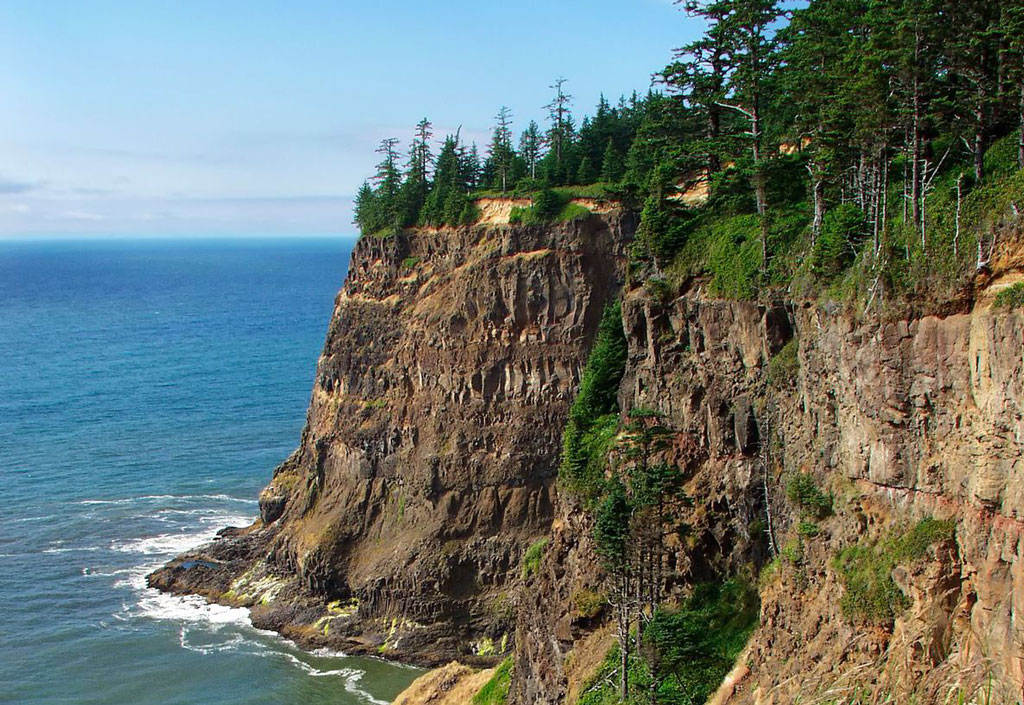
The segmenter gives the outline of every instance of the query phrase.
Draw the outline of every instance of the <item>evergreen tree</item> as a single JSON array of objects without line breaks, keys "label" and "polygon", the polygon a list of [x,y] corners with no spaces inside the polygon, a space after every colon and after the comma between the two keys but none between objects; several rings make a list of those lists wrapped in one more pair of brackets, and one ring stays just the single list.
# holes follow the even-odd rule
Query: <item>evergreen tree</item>
[{"label": "evergreen tree", "polygon": [[582,185],[588,185],[593,183],[596,179],[597,175],[589,156],[583,155],[576,172],[575,183]]},{"label": "evergreen tree", "polygon": [[398,156],[397,148],[400,140],[394,138],[383,139],[375,152],[382,156],[373,179],[376,205],[375,210],[378,217],[379,230],[396,230],[402,228],[404,217],[404,213],[400,199],[402,178],[397,166]]},{"label": "evergreen tree", "polygon": [[525,161],[527,171],[531,179],[536,180],[537,176],[537,165],[541,157],[542,147],[542,138],[539,127],[535,121],[531,120],[526,129],[521,136],[519,144],[519,153]]},{"label": "evergreen tree", "polygon": [[625,165],[623,156],[618,150],[611,139],[609,139],[603,156],[600,177],[601,181],[607,183],[617,183],[623,176],[625,169]]},{"label": "evergreen tree", "polygon": [[550,103],[544,106],[548,113],[550,125],[547,136],[547,143],[554,160],[555,170],[561,170],[565,153],[572,138],[573,130],[570,111],[572,96],[566,93],[563,87],[568,80],[559,76],[551,87],[555,92],[555,96]]},{"label": "evergreen tree", "polygon": [[693,142],[691,149],[706,156],[706,172],[710,179],[721,167],[723,106],[726,95],[726,80],[731,71],[734,39],[729,22],[734,4],[729,0],[713,0],[702,2],[695,0],[676,0],[676,4],[683,5],[688,15],[699,18],[706,23],[707,29],[701,38],[677,50],[674,61],[661,72],[660,77],[672,88],[679,92],[690,107],[700,115],[704,124],[701,139]]},{"label": "evergreen tree", "polygon": [[511,119],[511,110],[506,106],[502,106],[496,118],[497,123],[494,129],[489,147],[487,172],[493,180],[492,186],[500,189],[503,193],[507,191],[514,165],[515,153],[512,144]]},{"label": "evergreen tree", "polygon": [[417,124],[415,134],[410,149],[406,172],[406,177],[402,187],[402,206],[404,210],[404,224],[409,225],[416,223],[427,197],[429,190],[429,178],[430,170],[433,164],[433,158],[430,148],[430,139],[433,135],[431,123],[425,118]]}]

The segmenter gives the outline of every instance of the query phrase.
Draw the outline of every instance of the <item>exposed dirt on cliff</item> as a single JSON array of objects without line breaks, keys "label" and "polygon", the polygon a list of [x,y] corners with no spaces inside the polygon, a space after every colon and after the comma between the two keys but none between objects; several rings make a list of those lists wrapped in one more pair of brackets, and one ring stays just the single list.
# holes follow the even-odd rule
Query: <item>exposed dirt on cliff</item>
[{"label": "exposed dirt on cliff", "polygon": [[442,667],[428,672],[415,681],[394,701],[392,705],[467,705],[472,702],[474,696],[488,681],[494,675],[495,669],[474,669],[456,662],[452,662]]}]

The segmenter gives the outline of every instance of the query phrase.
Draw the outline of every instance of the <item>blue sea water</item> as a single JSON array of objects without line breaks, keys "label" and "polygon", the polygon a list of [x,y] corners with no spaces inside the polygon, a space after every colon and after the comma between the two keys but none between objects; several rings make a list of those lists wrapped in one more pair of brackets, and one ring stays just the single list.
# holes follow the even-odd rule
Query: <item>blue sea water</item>
[{"label": "blue sea water", "polygon": [[257,512],[256,496],[274,468],[297,444],[334,296],[343,279],[351,240],[147,241],[0,241],[0,702],[140,705],[274,703],[354,704],[387,702],[418,675],[418,671],[372,659],[306,653],[275,635],[253,629],[244,610],[205,605],[200,599],[167,597],[145,587],[145,574],[177,553],[211,538],[221,526],[249,524]]}]

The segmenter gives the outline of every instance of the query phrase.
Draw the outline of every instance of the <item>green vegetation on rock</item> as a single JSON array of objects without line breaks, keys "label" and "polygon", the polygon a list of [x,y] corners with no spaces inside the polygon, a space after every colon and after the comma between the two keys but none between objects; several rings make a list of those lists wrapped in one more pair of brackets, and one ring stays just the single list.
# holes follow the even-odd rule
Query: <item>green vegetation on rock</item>
[{"label": "green vegetation on rock", "polygon": [[876,545],[859,544],[845,548],[834,557],[832,565],[839,575],[845,591],[840,605],[847,617],[877,623],[889,623],[911,604],[909,599],[896,584],[891,574],[896,567],[924,558],[931,545],[952,538],[955,528],[954,522],[926,518],[905,533],[888,536]]},{"label": "green vegetation on rock", "polygon": [[503,705],[507,702],[511,683],[512,671],[514,664],[513,657],[509,656],[499,664],[490,680],[474,695],[472,701],[473,705]]},{"label": "green vegetation on rock", "polygon": [[993,309],[1009,309],[1024,308],[1024,282],[1019,282],[999,292],[994,299],[993,304]]},{"label": "green vegetation on rock", "polygon": [[522,561],[522,577],[525,579],[539,572],[544,551],[550,541],[549,537],[542,537],[530,545],[525,552]]}]

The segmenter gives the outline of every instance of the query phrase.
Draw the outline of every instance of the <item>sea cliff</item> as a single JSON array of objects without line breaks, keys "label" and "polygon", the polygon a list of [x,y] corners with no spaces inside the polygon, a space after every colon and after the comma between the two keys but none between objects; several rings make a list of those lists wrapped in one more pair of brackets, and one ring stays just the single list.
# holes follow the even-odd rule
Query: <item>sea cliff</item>
[{"label": "sea cliff", "polygon": [[[759,302],[716,299],[698,277],[671,293],[627,282],[628,252],[635,218],[615,209],[567,223],[528,226],[497,223],[407,231],[388,238],[361,238],[331,320],[300,445],[261,495],[261,519],[173,562],[150,577],[154,587],[251,607],[253,622],[300,642],[430,665],[455,661],[488,667],[511,655],[511,703],[573,703],[587,690],[614,640],[608,605],[581,601],[606,589],[588,512],[557,483],[562,431],[606,302],[621,297],[628,358],[618,397],[622,414],[639,407],[658,409],[675,435],[698,448],[686,480],[685,534],[671,536],[671,595],[681,600],[692,586],[728,576],[746,576],[760,594],[760,620],[713,703],[851,702],[856,697],[937,703],[986,688],[994,702],[1016,702],[1024,682],[1024,546],[1021,541],[1024,511],[1024,312],[991,307],[995,293],[1024,276],[1024,238],[1019,217],[1002,225],[988,261],[952,300],[918,307],[863,309],[785,295]],[[797,475],[829,502],[811,517],[791,485]],[[443,682],[459,680],[462,670],[451,666]],[[525,554],[541,557],[524,570]]]}]

